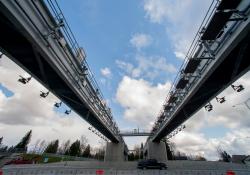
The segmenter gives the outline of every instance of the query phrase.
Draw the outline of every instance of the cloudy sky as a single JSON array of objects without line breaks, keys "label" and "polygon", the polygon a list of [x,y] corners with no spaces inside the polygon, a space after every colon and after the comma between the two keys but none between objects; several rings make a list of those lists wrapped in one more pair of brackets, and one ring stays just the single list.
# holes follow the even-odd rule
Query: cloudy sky
[{"label": "cloudy sky", "polygon": [[[149,130],[161,108],[173,80],[182,62],[188,48],[212,0],[143,0],[139,1],[129,0],[83,0],[76,0],[72,1],[60,0],[59,3],[80,45],[84,47],[87,54],[87,60],[94,73],[104,95],[121,130],[131,130],[136,127],[145,130]],[[33,79],[26,86],[17,82],[18,75],[28,76],[24,71],[4,56],[0,61],[0,136],[4,136],[4,144],[11,145],[15,144],[29,129],[33,130],[31,146],[39,139],[53,140],[58,138],[62,141],[69,139],[74,140],[85,134],[92,145],[97,146],[99,139],[87,129],[89,125],[73,112],[66,116],[60,111],[54,109],[53,105],[58,99],[51,94],[45,100],[39,97],[40,90],[47,90]],[[212,160],[217,160],[216,148],[220,146],[231,154],[250,154],[248,147],[250,143],[250,113],[248,108],[242,103],[250,97],[250,75],[249,72],[234,84],[244,84],[245,90],[240,93],[236,93],[230,87],[219,95],[226,97],[226,103],[218,104],[213,99],[214,110],[209,113],[202,109],[186,122],[186,129],[171,139],[179,150],[188,154],[196,152]],[[129,138],[125,139],[131,149],[147,138]]]}]

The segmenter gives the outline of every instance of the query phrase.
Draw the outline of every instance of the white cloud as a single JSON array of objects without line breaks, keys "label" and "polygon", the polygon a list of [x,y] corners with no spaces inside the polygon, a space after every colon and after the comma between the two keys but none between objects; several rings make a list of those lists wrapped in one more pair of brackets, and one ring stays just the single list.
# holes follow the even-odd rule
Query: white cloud
[{"label": "white cloud", "polygon": [[44,139],[48,141],[59,138],[61,141],[69,139],[73,141],[81,136],[81,134],[85,134],[87,137],[91,145],[97,145],[98,137],[88,131],[89,124],[85,122],[82,118],[78,116],[73,112],[68,116],[54,111],[53,108],[54,102],[59,100],[51,93],[47,98],[43,99],[39,97],[40,90],[45,90],[45,88],[39,84],[36,80],[32,79],[28,84],[24,85],[18,82],[19,75],[28,75],[21,68],[5,57],[1,58],[0,73],[0,83],[15,93],[12,97],[6,97],[1,90],[0,93],[0,136],[4,136],[4,144],[11,145],[15,145],[28,130],[33,129],[33,134],[30,146],[38,139]]},{"label": "white cloud", "polygon": [[126,73],[130,74],[133,70],[134,68],[133,64],[125,62],[120,60],[117,60],[115,61],[118,67],[123,70],[127,72]]},{"label": "white cloud", "polygon": [[149,35],[144,34],[140,33],[138,34],[133,35],[133,36],[130,40],[130,42],[132,45],[133,46],[137,49],[139,50],[140,49],[144,47],[145,47],[149,46],[152,42],[152,37]]},{"label": "white cloud", "polygon": [[[233,84],[237,85],[242,84],[245,88],[245,90],[238,92],[234,91],[231,87],[229,87],[223,91],[220,95],[219,93],[218,97],[222,97],[225,96],[226,102],[222,104],[218,103],[214,98],[211,102],[213,106],[213,110],[210,112],[205,111],[204,107],[198,112],[190,119],[186,122],[187,124],[193,126],[190,128],[196,128],[197,130],[204,126],[209,127],[218,126],[222,126],[229,129],[245,128],[249,128],[250,126],[250,119],[245,116],[250,116],[250,110],[245,106],[243,102],[247,100],[250,96],[250,72],[246,74]],[[246,102],[250,105],[250,100]],[[235,105],[237,106],[233,107],[231,107]],[[241,105],[236,105],[236,104],[240,104]]]},{"label": "white cloud", "polygon": [[109,78],[111,78],[112,74],[110,69],[107,67],[101,69],[101,73],[104,77]]},{"label": "white cloud", "polygon": [[120,60],[116,60],[116,65],[117,63],[118,67],[125,71],[126,73],[134,78],[148,78],[152,80],[153,79],[158,76],[162,73],[166,74],[169,73],[175,73],[177,70],[175,66],[167,62],[165,57],[155,56],[151,56],[147,57],[140,55],[136,55],[137,66],[134,66],[133,64],[125,62]]},{"label": "white cloud", "polygon": [[205,135],[199,132],[188,132],[184,131],[180,133],[170,140],[175,143],[176,147],[176,149],[188,155],[202,155],[209,160],[218,160],[219,158],[217,151],[217,148],[220,148],[226,151],[231,155],[240,154],[244,154],[249,155],[250,153],[249,149],[250,139],[248,138],[250,130],[249,128],[238,128],[240,129],[229,131],[225,136],[216,138],[209,138],[205,137]]},{"label": "white cloud", "polygon": [[119,104],[124,108],[124,118],[130,121],[136,122],[141,128],[151,129],[150,121],[154,121],[162,106],[165,98],[170,87],[169,81],[164,84],[159,84],[156,86],[151,85],[150,83],[142,79],[138,80],[131,78],[125,75],[122,80],[119,84],[116,94],[116,99]]},{"label": "white cloud", "polygon": [[[217,100],[212,100],[213,110],[210,112],[205,111],[204,107],[193,116],[185,122],[186,128],[178,134],[171,140],[176,144],[177,149],[188,154],[199,153],[204,156],[211,160],[218,160],[217,150],[218,146],[225,150],[230,154],[250,154],[248,147],[250,143],[249,132],[250,134],[250,121],[249,117],[245,117],[250,115],[250,110],[244,105],[244,101],[249,98],[250,94],[250,71],[233,84],[237,85],[241,84],[246,88],[239,93],[234,91],[230,86],[217,97],[225,96],[226,102],[222,104],[215,101]],[[214,126],[217,129],[218,135],[212,136],[209,135],[209,131],[214,130]],[[205,136],[203,132],[204,128],[207,132]],[[236,107],[231,107],[236,104],[242,104],[240,105],[236,105]],[[217,128],[223,128],[221,130]]]},{"label": "white cloud", "polygon": [[207,10],[212,0],[199,1],[201,0],[145,0],[144,7],[145,12],[147,17],[151,22],[156,23],[163,25],[166,29],[167,34],[172,44],[173,48],[173,52],[177,58],[183,59],[184,55],[186,54],[188,49],[201,22],[204,17]]},{"label": "white cloud", "polygon": [[175,51],[174,53],[177,58],[184,60],[185,58],[185,54],[183,52],[179,51]]}]

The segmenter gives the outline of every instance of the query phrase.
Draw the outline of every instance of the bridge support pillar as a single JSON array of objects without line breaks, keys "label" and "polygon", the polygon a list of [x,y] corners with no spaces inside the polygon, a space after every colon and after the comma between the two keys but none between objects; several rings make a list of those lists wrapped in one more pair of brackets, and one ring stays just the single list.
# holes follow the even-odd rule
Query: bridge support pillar
[{"label": "bridge support pillar", "polygon": [[126,145],[123,143],[117,143],[107,142],[106,150],[104,160],[105,162],[112,161],[127,161],[128,157],[127,153],[128,151],[126,149]]},{"label": "bridge support pillar", "polygon": [[147,141],[147,142],[144,148],[144,157],[147,159],[155,159],[161,162],[164,162],[168,160],[167,157],[167,151],[166,146],[164,142],[157,142]]}]

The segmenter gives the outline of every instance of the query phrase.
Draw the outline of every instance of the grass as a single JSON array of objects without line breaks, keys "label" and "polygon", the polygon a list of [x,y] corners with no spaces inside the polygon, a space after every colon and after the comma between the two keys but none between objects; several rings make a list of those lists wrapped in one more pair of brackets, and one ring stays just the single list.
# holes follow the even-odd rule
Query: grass
[{"label": "grass", "polygon": [[[64,157],[59,157],[51,155],[47,155],[41,154],[43,155],[35,154],[23,154],[21,155],[24,160],[33,160],[37,163],[50,163],[65,161],[73,161],[73,159],[65,157],[63,158]],[[45,162],[45,159],[47,159],[47,161]]]}]

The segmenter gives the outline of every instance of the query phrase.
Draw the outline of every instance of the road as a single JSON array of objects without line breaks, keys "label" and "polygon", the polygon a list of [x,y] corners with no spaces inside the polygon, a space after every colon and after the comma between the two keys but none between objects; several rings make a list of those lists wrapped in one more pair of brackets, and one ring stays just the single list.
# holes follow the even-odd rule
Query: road
[{"label": "road", "polygon": [[135,175],[142,174],[147,175],[152,174],[159,175],[164,174],[173,175],[186,174],[199,175],[203,174],[216,175],[224,175],[229,170],[233,170],[236,174],[245,175],[250,175],[250,168],[246,165],[242,164],[228,163],[221,162],[203,161],[167,161],[168,169],[166,170],[139,170],[136,168],[137,162],[100,162],[76,161],[72,162],[70,161],[68,162],[64,162],[40,165],[27,165],[5,166],[3,169],[4,175],[17,174],[27,174],[25,175],[34,174],[40,174],[38,175],[47,174],[54,175],[65,174],[72,175],[70,174],[79,175],[101,174],[126,175]]}]

